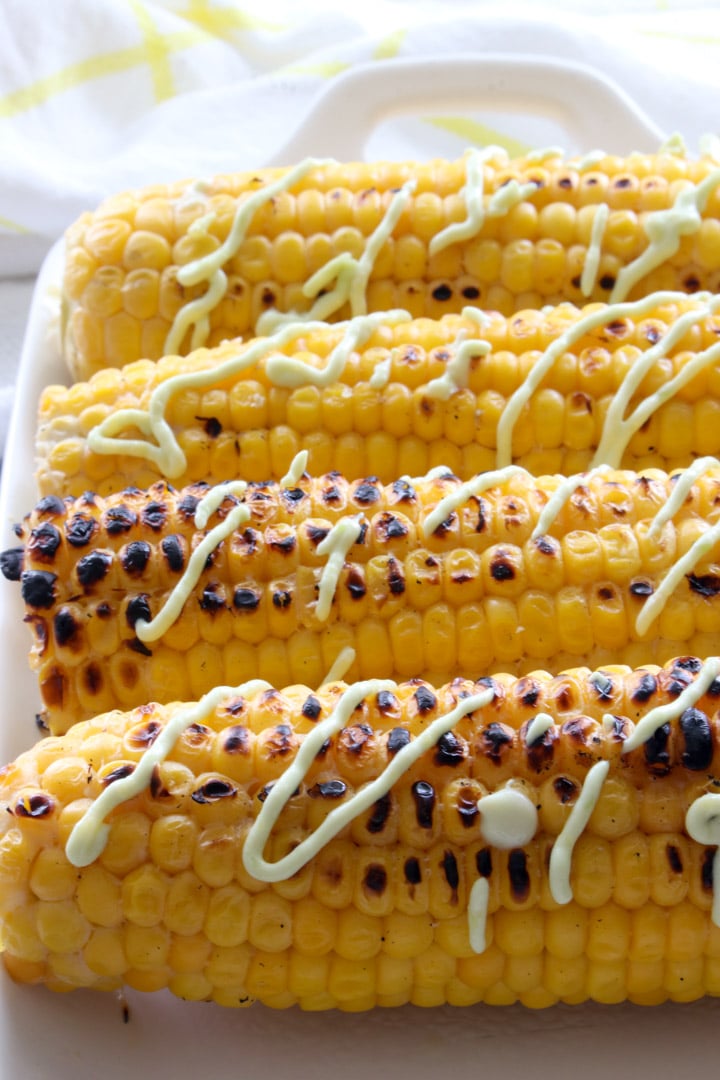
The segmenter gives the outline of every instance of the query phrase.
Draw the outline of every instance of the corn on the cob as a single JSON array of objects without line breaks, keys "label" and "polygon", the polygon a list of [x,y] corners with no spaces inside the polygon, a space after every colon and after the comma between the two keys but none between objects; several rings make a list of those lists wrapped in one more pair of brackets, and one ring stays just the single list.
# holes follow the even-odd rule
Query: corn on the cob
[{"label": "corn on the cob", "polygon": [[[545,304],[640,295],[662,288],[720,290],[720,170],[709,156],[695,162],[674,154],[606,156],[591,161],[563,160],[562,155],[512,160],[492,147],[455,162],[348,164],[306,162],[292,170],[267,170],[213,178],[204,184],[156,186],[109,198],[95,213],[86,213],[68,230],[64,293],[64,338],[66,355],[76,379],[87,378],[93,371],[203,344],[252,333],[267,309],[306,311],[312,303],[303,286],[335,259],[340,277],[366,253],[365,279],[350,311],[405,308],[417,316],[439,317],[470,302],[505,313]],[[218,266],[199,277],[187,267],[218,252]],[[346,315],[345,291],[330,316]],[[397,191],[403,192],[393,221],[387,217]],[[194,314],[195,330],[177,317]],[[249,220],[235,223],[239,211]]]},{"label": "corn on the cob", "polygon": [[[143,626],[162,612],[207,531],[193,524],[202,484],[177,492],[161,482],[145,493],[132,490],[106,498],[86,495],[75,501],[44,498],[16,532],[23,545],[2,554],[0,565],[7,576],[21,581],[47,725],[57,735],[77,721],[113,707],[201,696],[215,685],[258,677],[277,685],[298,681],[316,687],[343,648],[355,649],[351,677],[422,677],[434,682],[496,670],[524,673],[541,666],[553,672],[580,664],[663,662],[679,653],[720,654],[720,579],[715,572],[720,541],[710,530],[720,528],[720,461],[684,489],[682,475],[593,472],[567,497],[550,527],[543,528],[541,515],[563,491],[563,477],[533,478],[519,470],[483,477],[474,496],[453,476],[404,479],[385,487],[372,480],[350,482],[339,476],[300,480],[294,489],[265,484],[249,487],[241,499],[226,498],[217,515],[224,520],[237,502],[248,518],[211,552],[178,616],[158,639],[143,636]],[[343,522],[355,527],[320,610],[329,559],[321,546]],[[641,616],[677,563],[710,535],[709,549],[693,557],[645,627]],[[675,491],[683,504],[657,531],[652,525]]]},{"label": "corn on the cob", "polygon": [[[96,718],[25,753],[0,775],[0,914],[5,965],[15,979],[66,991],[75,987],[169,989],[180,997],[237,1006],[257,1000],[273,1007],[358,1010],[379,1006],[523,1002],[532,1007],[585,1001],[651,1003],[720,994],[720,929],[713,918],[717,839],[703,807],[718,781],[717,663],[681,658],[661,669],[608,668],[599,679],[586,670],[516,680],[508,676],[454,682],[436,691],[419,681],[379,689],[380,683],[273,690],[241,688],[204,709],[154,705]],[[195,717],[137,793],[120,791],[94,856],[67,842],[85,828],[96,800],[128,782],[167,724],[188,721]],[[400,774],[386,792],[359,814],[348,806],[344,823],[330,813],[393,767]],[[263,844],[273,787],[289,795],[266,846],[268,863],[249,854]],[[281,864],[320,829],[325,844],[295,872]],[[491,811],[499,796],[524,810],[508,819]],[[549,714],[540,736],[531,729],[539,710]],[[305,775],[299,759],[305,743],[314,753]],[[479,892],[486,892],[486,917],[474,910]]]},{"label": "corn on the cob", "polygon": [[[41,492],[76,496],[89,489],[105,494],[128,482],[145,489],[163,475],[180,484],[240,478],[253,481],[282,477],[295,453],[308,450],[308,469],[316,476],[336,469],[351,479],[376,474],[384,483],[403,473],[419,475],[442,463],[463,479],[514,460],[537,475],[580,472],[614,443],[612,464],[634,469],[683,467],[700,455],[720,453],[720,350],[716,299],[681,297],[661,293],[634,304],[525,311],[508,320],[497,314],[481,317],[474,311],[433,321],[404,321],[401,312],[355,320],[341,327],[293,327],[245,346],[229,342],[215,349],[104,371],[71,388],[47,387],[41,399],[38,438],[38,481]],[[467,334],[476,356],[459,363]],[[618,410],[624,395],[633,414],[627,419]],[[101,431],[112,435],[102,446]]]}]

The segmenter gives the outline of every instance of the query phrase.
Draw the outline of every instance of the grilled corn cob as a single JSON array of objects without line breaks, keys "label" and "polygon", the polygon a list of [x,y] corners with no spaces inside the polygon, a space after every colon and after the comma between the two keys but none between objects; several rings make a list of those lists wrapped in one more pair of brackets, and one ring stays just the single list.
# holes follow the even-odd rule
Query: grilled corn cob
[{"label": "grilled corn cob", "polygon": [[[651,1003],[720,994],[720,930],[712,918],[716,838],[692,839],[700,811],[718,782],[717,665],[683,657],[661,669],[607,668],[601,682],[585,668],[556,677],[460,679],[436,691],[422,682],[285,689],[239,688],[198,707],[148,705],[128,713],[110,713],[77,726],[63,738],[45,740],[3,770],[0,782],[0,913],[5,965],[15,979],[66,991],[74,987],[168,989],[182,998],[239,1006],[257,1000],[276,1008],[360,1010],[380,1006],[523,1002],[532,1007],[585,1001]],[[137,792],[121,791],[169,723],[190,723]],[[101,795],[116,802],[94,854],[75,843]],[[361,811],[346,804],[390,768],[397,774],[387,791]],[[282,863],[320,830],[315,852],[295,872]],[[273,787],[284,788],[264,857],[256,857],[268,828]],[[547,714],[540,734],[532,730],[541,709]],[[496,810],[510,801],[515,809],[508,819]],[[666,705],[674,717],[663,724],[658,707]],[[313,757],[299,761],[306,741]]]},{"label": "grilled corn cob", "polygon": [[[159,638],[142,637],[142,627],[161,614],[207,532],[193,524],[203,484],[177,492],[161,482],[145,494],[134,489],[106,498],[87,494],[76,501],[45,497],[17,531],[24,544],[0,556],[5,575],[20,581],[33,641],[30,661],[38,673],[46,723],[56,735],[77,721],[119,705],[125,709],[152,700],[199,697],[218,684],[259,677],[278,685],[297,681],[316,687],[344,647],[356,650],[351,677],[423,677],[435,682],[497,669],[522,673],[541,666],[553,671],[581,664],[662,662],[681,652],[720,653],[720,579],[714,554],[720,550],[720,535],[683,571],[645,627],[640,615],[678,562],[720,522],[720,461],[684,491],[682,475],[595,472],[583,477],[545,532],[540,515],[561,492],[563,477],[533,478],[520,470],[481,478],[486,488],[471,496],[455,476],[403,479],[385,487],[372,480],[350,482],[339,476],[300,480],[294,489],[264,484],[249,487],[240,499],[227,496],[217,514],[225,520],[235,505],[246,506],[247,519],[210,553],[177,617]],[[355,525],[321,611],[321,597],[330,559],[321,545],[350,522]],[[675,515],[654,532],[651,523],[676,490],[682,501]]]},{"label": "grilled corn cob", "polygon": [[[353,314],[402,306],[417,316],[439,317],[469,302],[504,313],[569,300],[622,298],[664,288],[720,291],[720,170],[709,156],[695,162],[670,153],[565,160],[558,154],[509,160],[504,152],[491,147],[454,162],[351,164],[305,162],[292,170],[266,170],[213,178],[205,183],[156,186],[109,198],[95,213],[86,213],[68,230],[64,291],[64,339],[66,355],[76,379],[86,379],[94,370],[189,349],[191,343],[216,345],[224,339],[253,333],[267,309],[307,311],[313,301],[305,286],[335,258],[343,275],[365,257],[364,278],[350,308]],[[216,266],[194,273],[196,262],[218,253]],[[346,315],[345,290],[330,315]],[[321,280],[313,295],[329,287]]]},{"label": "grilled corn cob", "polygon": [[[525,311],[510,319],[471,312],[438,320],[403,321],[402,312],[353,320],[341,327],[297,325],[249,345],[227,343],[214,349],[99,372],[87,383],[45,389],[41,400],[38,437],[38,482],[42,494],[79,495],[87,489],[105,494],[128,482],[145,489],[163,475],[180,485],[201,481],[279,479],[300,449],[309,451],[308,469],[315,475],[337,470],[351,479],[375,474],[385,483],[402,474],[419,475],[443,463],[464,479],[513,460],[537,475],[580,472],[619,438],[612,463],[632,469],[682,467],[698,455],[720,453],[720,351],[715,300],[659,293],[636,304]],[[623,393],[637,422],[625,433],[630,420],[614,414]]]}]

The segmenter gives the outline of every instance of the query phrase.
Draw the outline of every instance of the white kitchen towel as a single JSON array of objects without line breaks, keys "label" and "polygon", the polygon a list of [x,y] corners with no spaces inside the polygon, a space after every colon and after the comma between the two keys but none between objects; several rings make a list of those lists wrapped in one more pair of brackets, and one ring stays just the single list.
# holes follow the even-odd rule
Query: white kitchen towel
[{"label": "white kitchen towel", "polygon": [[[720,80],[720,11],[710,1],[689,7],[678,0],[599,0],[591,4],[557,0],[554,5],[498,5],[490,0],[462,3],[457,0],[367,0],[343,13],[330,0],[269,0],[240,6],[229,0],[2,0],[0,51],[0,335],[0,446],[4,437],[4,405],[10,400],[27,289],[18,303],[17,278],[35,272],[46,250],[76,216],[110,193],[139,184],[250,167],[270,159],[289,135],[327,81],[356,63],[381,62],[395,56],[449,56],[458,52],[505,52],[561,57],[590,64],[617,81],[666,132],[681,130],[692,146],[700,134],[718,126],[716,103]],[[483,137],[482,116],[465,123],[443,116],[392,125],[377,149],[390,153],[402,142],[419,153],[461,153],[472,134]],[[535,121],[528,117],[526,130],[493,128],[493,140],[512,146],[535,142]]]}]

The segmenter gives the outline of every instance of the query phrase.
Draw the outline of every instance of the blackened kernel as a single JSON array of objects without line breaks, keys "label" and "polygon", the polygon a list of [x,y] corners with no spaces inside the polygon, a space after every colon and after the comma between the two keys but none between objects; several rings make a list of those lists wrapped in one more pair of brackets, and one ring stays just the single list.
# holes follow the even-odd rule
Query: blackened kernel
[{"label": "blackened kernel", "polygon": [[714,861],[716,848],[707,848],[704,853],[701,868],[701,884],[704,891],[712,893],[714,888]]},{"label": "blackened kernel", "polygon": [[333,484],[331,484],[322,491],[321,497],[324,502],[330,504],[339,502],[341,497],[340,492],[337,486]]},{"label": "blackened kernel", "polygon": [[373,736],[373,730],[368,724],[362,723],[358,723],[349,726],[342,729],[339,736],[339,745],[346,751],[355,756],[360,756],[365,750]]},{"label": "blackened kernel", "polygon": [[137,621],[141,619],[150,622],[152,618],[149,603],[149,599],[148,595],[143,593],[132,597],[128,603],[126,610],[126,621],[131,628],[134,628]]},{"label": "blackened kernel", "polygon": [[535,707],[539,699],[541,690],[540,685],[534,680],[526,676],[520,679],[516,685],[516,691],[522,704],[527,707],[531,708]]},{"label": "blackened kernel", "polygon": [[328,781],[316,783],[314,786],[308,789],[308,795],[313,798],[338,799],[343,798],[347,791],[347,786],[345,782],[340,779],[333,779]]},{"label": "blackened kernel", "polygon": [[270,537],[268,546],[273,550],[287,555],[293,552],[296,546],[296,538],[294,534],[288,534],[287,536],[281,537]]},{"label": "blackened kernel", "polygon": [[360,600],[366,595],[367,589],[362,569],[355,565],[351,565],[348,569],[345,581],[346,587],[350,595],[353,600]]},{"label": "blackened kernel", "polygon": [[559,776],[553,782],[553,788],[559,799],[561,804],[565,805],[569,802],[576,796],[578,788],[576,782],[567,777]]},{"label": "blackened kernel", "polygon": [[196,417],[197,420],[203,422],[205,432],[210,438],[215,439],[220,435],[223,429],[221,423],[217,417],[210,417],[206,418],[202,417]]},{"label": "blackened kernel", "polygon": [[364,885],[367,890],[381,896],[387,885],[387,872],[384,866],[380,864],[372,863],[367,866],[364,881]]},{"label": "blackened kernel", "polygon": [[167,507],[163,503],[152,501],[144,506],[141,512],[141,523],[156,532],[161,530],[165,525],[167,518]]},{"label": "blackened kernel", "polygon": [[680,718],[679,724],[685,743],[685,748],[681,757],[682,765],[692,771],[702,771],[709,769],[713,756],[713,743],[711,727],[707,715],[699,709],[692,707],[685,710]]},{"label": "blackened kernel", "polygon": [[151,657],[153,654],[149,646],[143,642],[138,638],[136,637],[124,643],[131,650],[146,657]]},{"label": "blackened kernel", "polygon": [[324,540],[329,535],[330,529],[329,527],[321,527],[310,523],[306,523],[305,528],[307,537],[314,546],[316,546]]},{"label": "blackened kernel", "polygon": [[95,609],[96,616],[102,619],[110,618],[113,613],[111,605],[108,602],[104,601],[99,603]]},{"label": "blackened kernel", "polygon": [[103,786],[108,786],[117,781],[125,778],[133,773],[136,767],[134,763],[124,763],[116,768],[111,772],[101,778],[101,782]]},{"label": "blackened kernel", "polygon": [[372,810],[366,824],[367,830],[372,834],[378,834],[383,831],[389,815],[391,807],[391,797],[389,791],[374,803]]},{"label": "blackened kernel", "polygon": [[52,561],[61,543],[61,535],[59,529],[50,522],[44,522],[32,529],[27,546],[28,550],[36,560]]},{"label": "blackened kernel", "polygon": [[129,576],[136,576],[141,574],[146,568],[150,559],[152,552],[150,545],[144,541],[132,541],[121,551],[120,560],[123,569]]},{"label": "blackened kernel", "polygon": [[653,595],[654,591],[653,585],[647,581],[640,580],[631,583],[629,588],[632,595],[640,597],[647,597]]},{"label": "blackened kernel", "polygon": [[15,816],[37,819],[51,815],[55,807],[55,802],[50,796],[44,793],[38,793],[29,796],[25,796],[19,800],[15,806],[14,811]]},{"label": "blackened kernel", "polygon": [[68,543],[75,547],[83,547],[90,543],[91,540],[98,528],[98,524],[94,517],[81,514],[76,514],[67,520],[65,527],[65,533]]},{"label": "blackened kernel", "polygon": [[273,605],[277,608],[283,610],[290,606],[292,599],[292,593],[287,590],[277,590],[273,592],[272,599]]},{"label": "blackened kernel", "polygon": [[0,571],[7,580],[12,581],[19,581],[21,576],[24,559],[24,547],[15,547],[0,552]]},{"label": "blackened kernel", "polygon": [[108,508],[105,512],[103,518],[103,522],[105,530],[109,535],[115,535],[129,531],[138,523],[138,518],[137,513],[123,504]]},{"label": "blackened kernel", "polygon": [[512,849],[508,857],[508,871],[510,886],[514,899],[518,902],[523,902],[528,898],[530,890],[530,879],[527,867],[527,858],[523,849]]},{"label": "blackened kernel", "polygon": [[282,489],[280,494],[282,499],[292,505],[297,504],[307,497],[307,493],[302,488],[292,488],[290,489]]},{"label": "blackened kernel", "polygon": [[198,789],[191,794],[191,799],[198,804],[204,804],[213,803],[221,799],[228,798],[234,798],[237,794],[237,788],[232,785],[229,781],[218,777],[209,780]]},{"label": "blackened kernel", "polygon": [[694,274],[689,274],[684,279],[683,283],[685,291],[689,293],[697,292],[701,286],[701,280]]},{"label": "blackened kernel", "polygon": [[399,502],[411,502],[417,500],[417,495],[415,489],[407,480],[402,479],[398,479],[393,482],[392,487],[393,494],[397,496]]},{"label": "blackened kernel", "polygon": [[468,828],[472,826],[479,814],[477,795],[471,787],[464,787],[459,790],[457,800],[457,811],[464,828]]},{"label": "blackened kernel", "polygon": [[513,580],[515,576],[515,569],[511,562],[505,557],[499,554],[492,558],[490,565],[490,573],[492,578],[497,581]]},{"label": "blackened kernel", "polygon": [[415,803],[417,824],[420,828],[431,829],[433,825],[433,813],[435,802],[435,792],[433,787],[430,783],[423,781],[417,781],[412,786],[411,790]]},{"label": "blackened kernel", "polygon": [[168,567],[171,572],[178,573],[184,569],[185,559],[181,537],[176,534],[170,534],[162,539],[161,544],[161,550],[166,560]]},{"label": "blackened kernel", "polygon": [[399,752],[402,748],[410,743],[410,733],[406,728],[400,727],[395,727],[388,733],[387,742],[387,750],[389,754],[394,755]]},{"label": "blackened kernel", "polygon": [[48,708],[58,707],[63,708],[66,703],[67,680],[61,668],[54,666],[42,676],[40,684],[40,688],[43,701]]},{"label": "blackened kernel", "polygon": [[679,849],[674,845],[668,843],[666,846],[666,854],[669,866],[672,873],[679,874],[683,873],[683,861]]},{"label": "blackened kernel", "polygon": [[209,583],[204,588],[199,603],[200,608],[212,615],[221,610],[225,609],[227,605],[223,594],[220,590],[223,588],[217,583]]},{"label": "blackened kernel", "polygon": [[186,492],[178,501],[176,505],[176,509],[180,516],[186,520],[194,518],[200,499],[196,496]]},{"label": "blackened kernel", "polygon": [[168,797],[170,792],[163,785],[159,767],[155,765],[151,774],[149,787],[152,798],[156,799]]},{"label": "blackened kernel", "polygon": [[353,497],[356,502],[361,505],[370,505],[376,503],[380,498],[380,493],[378,488],[374,483],[364,482],[359,485],[353,493]]},{"label": "blackened kernel", "polygon": [[657,692],[658,686],[656,677],[649,673],[645,673],[641,677],[636,688],[632,694],[632,701],[642,703],[646,702]]},{"label": "blackened kernel", "polygon": [[391,595],[402,595],[405,591],[406,586],[404,574],[400,563],[394,558],[388,559],[388,574],[387,579]]},{"label": "blackened kernel", "polygon": [[645,741],[643,745],[646,763],[653,768],[654,773],[662,775],[669,771],[670,765],[670,757],[668,749],[668,743],[670,735],[670,723],[668,722],[656,729]]},{"label": "blackened kernel", "polygon": [[677,670],[688,672],[695,674],[699,673],[704,663],[698,657],[692,656],[678,657],[673,664],[673,673]]},{"label": "blackened kernel", "polygon": [[408,535],[408,527],[390,512],[385,512],[378,517],[377,528],[379,533],[389,539],[402,538]]},{"label": "blackened kernel", "polygon": [[248,757],[250,751],[250,742],[248,729],[243,725],[232,725],[223,732],[222,737],[222,747],[224,752],[230,754],[240,754]]},{"label": "blackened kernel", "polygon": [[47,646],[48,636],[48,628],[46,618],[35,614],[26,614],[23,618],[23,622],[30,626],[35,638],[35,648],[39,656],[44,655]]},{"label": "blackened kernel", "polygon": [[131,746],[144,748],[152,745],[161,732],[162,728],[158,721],[152,720],[144,725],[131,731],[127,737]]},{"label": "blackened kernel", "polygon": [[65,511],[65,505],[62,499],[55,495],[46,495],[36,504],[35,508],[36,514],[47,514],[55,516],[63,515]]},{"label": "blackened kernel", "polygon": [[600,277],[599,282],[600,288],[606,291],[610,291],[614,288],[616,281],[615,277],[610,274],[605,274]]},{"label": "blackened kernel", "polygon": [[462,294],[465,299],[471,300],[475,300],[479,298],[480,294],[480,290],[475,286],[467,286],[462,289]]},{"label": "blackened kernel", "polygon": [[321,712],[321,704],[318,698],[313,694],[309,694],[305,700],[301,708],[301,712],[304,717],[313,721],[317,720]]},{"label": "blackened kernel", "polygon": [[482,733],[482,739],[486,755],[496,764],[500,762],[504,748],[512,744],[513,740],[513,733],[507,726],[497,722],[493,722],[484,729]]},{"label": "blackened kernel", "polygon": [[614,686],[612,679],[603,672],[595,672],[589,681],[599,700],[602,701],[611,701],[613,696]]},{"label": "blackened kernel", "polygon": [[82,678],[86,689],[89,695],[96,696],[102,690],[104,678],[101,666],[95,662],[91,662],[84,667],[82,674]]},{"label": "blackened kernel", "polygon": [[261,597],[259,592],[249,588],[237,587],[233,596],[233,605],[237,610],[245,612],[255,611],[259,606]]},{"label": "blackened kernel", "polygon": [[21,572],[21,592],[24,602],[31,607],[43,609],[48,609],[52,607],[55,601],[55,583],[57,579],[57,575],[49,571],[31,570]]},{"label": "blackened kernel", "polygon": [[419,885],[422,879],[422,874],[420,864],[418,858],[414,857],[409,857],[404,864],[404,876],[409,885]]},{"label": "blackened kernel", "polygon": [[534,543],[538,551],[545,555],[552,556],[558,555],[560,550],[560,544],[550,536],[542,535],[535,538]]},{"label": "blackened kernel", "polygon": [[427,714],[437,706],[437,699],[431,688],[424,686],[419,686],[416,690],[413,695],[418,711],[422,715]]},{"label": "blackened kernel", "polygon": [[490,848],[486,847],[477,851],[476,856],[476,866],[478,873],[481,877],[488,878],[492,872],[492,853]]},{"label": "blackened kernel", "polygon": [[53,620],[53,628],[55,639],[58,646],[64,646],[70,643],[76,635],[80,628],[76,619],[71,610],[66,607],[61,607],[56,613]]},{"label": "blackened kernel", "polygon": [[399,702],[397,698],[391,691],[381,690],[376,697],[377,708],[381,713],[386,714],[399,709]]},{"label": "blackened kernel", "polygon": [[453,294],[452,288],[447,284],[444,283],[437,286],[433,289],[432,294],[433,298],[438,301],[443,302],[450,300]]},{"label": "blackened kernel", "polygon": [[434,758],[435,763],[440,766],[450,766],[454,767],[462,763],[465,757],[465,747],[462,741],[451,731],[440,736],[437,742]]},{"label": "blackened kernel", "polygon": [[446,850],[440,864],[449,887],[453,892],[457,891],[460,879],[458,866],[456,857],[452,851]]},{"label": "blackened kernel", "polygon": [[86,588],[104,579],[111,570],[113,560],[111,553],[100,550],[96,550],[88,553],[80,558],[76,565],[76,573],[79,583]]},{"label": "blackened kernel", "polygon": [[691,591],[699,595],[708,598],[716,597],[720,591],[720,576],[709,574],[699,576],[691,573],[686,576]]}]

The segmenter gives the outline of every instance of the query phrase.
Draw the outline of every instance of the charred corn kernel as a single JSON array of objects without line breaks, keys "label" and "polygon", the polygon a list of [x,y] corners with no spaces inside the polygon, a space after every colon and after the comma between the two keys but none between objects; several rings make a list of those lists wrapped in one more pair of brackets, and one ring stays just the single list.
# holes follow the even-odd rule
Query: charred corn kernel
[{"label": "charred corn kernel", "polygon": [[[592,299],[608,297],[621,270],[648,248],[647,215],[671,208],[683,187],[665,177],[663,157],[658,155],[645,167],[632,157],[615,162],[611,157],[580,176],[560,157],[541,169],[529,159],[483,163],[485,216],[473,236],[430,253],[432,243],[448,225],[463,221],[468,213],[460,191],[466,182],[465,161],[449,162],[350,165],[325,164],[315,168],[259,207],[239,245],[223,266],[229,288],[209,312],[209,343],[252,333],[258,317],[269,308],[307,310],[311,303],[301,286],[336,255],[347,251],[357,260],[384,219],[392,194],[411,178],[417,182],[399,219],[375,257],[365,298],[371,311],[405,306],[418,316],[457,311],[469,300],[507,314],[552,295],[556,301],[580,299],[580,274],[590,242],[590,210],[602,202],[611,210],[602,240],[600,267],[592,289]],[[182,287],[176,277],[179,268],[200,255],[215,249],[228,238],[240,199],[284,178],[282,169],[215,177],[201,203],[182,202],[188,191],[178,184],[148,188],[122,197],[84,216],[68,230],[64,291],[69,310],[64,347],[75,376],[81,378],[100,367],[118,365],[143,354],[135,351],[137,341],[152,346],[144,354],[158,359],[179,306],[205,293],[206,281]],[[645,292],[661,287],[692,290],[713,287],[716,202],[710,195],[695,234],[683,241],[678,254],[643,278]],[[127,338],[104,336],[95,298],[113,281],[108,297],[123,294],[132,275],[136,299]],[[496,214],[491,200],[510,177],[521,184],[530,178],[539,186],[517,204]],[[148,339],[146,307],[153,309],[151,281],[136,275],[161,272],[165,285],[158,329]],[[706,158],[692,166],[692,181],[698,185],[714,168]],[[196,226],[203,214],[211,216],[206,228]],[[89,334],[85,316],[98,320]]]},{"label": "charred corn kernel", "polygon": [[[345,646],[355,650],[353,673],[365,677],[418,677],[437,682],[458,672],[503,669],[516,672],[618,662],[662,662],[681,653],[709,654],[720,651],[715,580],[711,562],[701,563],[675,587],[647,631],[638,632],[637,618],[674,563],[716,519],[717,470],[709,469],[693,486],[685,503],[655,538],[649,526],[678,480],[659,471],[592,473],[560,509],[546,536],[534,536],[542,510],[563,479],[515,474],[453,509],[432,533],[425,525],[441,501],[456,492],[460,481],[448,476],[382,485],[374,478],[352,481],[334,475],[299,480],[291,498],[279,485],[268,483],[243,495],[251,519],[218,545],[178,617],[157,640],[145,645],[137,636],[135,622],[159,614],[204,534],[194,528],[193,513],[206,488],[198,485],[177,491],[160,482],[149,489],[64,501],[44,498],[22,523],[21,546],[5,559],[6,574],[21,584],[31,636],[30,663],[38,673],[47,722],[54,733],[119,701],[128,707],[178,694],[199,697],[213,687],[259,676],[277,685],[291,679],[317,685]],[[242,782],[252,771],[253,738],[241,732],[223,747],[198,729],[178,740],[178,760],[200,773],[218,768]],[[317,596],[326,560],[316,549],[334,526],[347,516],[359,520],[364,532],[348,550],[326,618],[317,618]],[[157,824],[155,862],[173,872],[186,868],[194,840],[173,835],[170,824]],[[82,764],[65,759],[51,763],[44,780],[49,793],[89,794]],[[653,826],[648,818],[643,829],[679,831],[681,813],[658,780]],[[616,834],[636,828],[636,803],[610,784],[601,798],[616,801]],[[263,754],[256,768],[265,783],[283,769],[283,757]],[[118,768],[115,743],[95,749]]]},{"label": "charred corn kernel", "polygon": [[[312,690],[302,686],[222,703],[196,726],[203,753],[189,754],[188,733],[177,741],[149,790],[115,810],[107,848],[85,869],[71,866],[56,837],[91,804],[69,784],[43,785],[63,762],[82,763],[88,792],[97,795],[112,763],[104,756],[122,745],[128,763],[139,760],[150,729],[156,736],[179,705],[102,715],[27,753],[0,776],[0,853],[12,852],[0,888],[0,915],[5,963],[14,979],[46,983],[52,989],[129,986],[146,991],[167,987],[179,997],[237,1006],[256,998],[273,1007],[364,1009],[379,1006],[522,1002],[538,1009],[559,1000],[650,1003],[718,993],[719,932],[711,920],[713,882],[708,874],[715,848],[703,846],[649,813],[669,799],[684,808],[708,789],[703,779],[719,754],[713,687],[695,702],[692,725],[684,713],[670,720],[660,777],[650,743],[626,755],[618,735],[657,706],[674,702],[702,665],[685,656],[661,669],[614,666],[599,674],[585,669],[554,677],[544,674],[455,682],[435,690],[417,680],[366,699],[353,725],[334,735],[283,813],[268,854],[276,862],[319,825],[318,804],[330,809],[379,775],[403,745],[464,696],[489,685],[494,695],[421,756],[409,774],[352,827],[352,839],[337,837],[288,880],[270,886],[251,876],[241,860],[247,829],[264,803],[256,764],[282,734],[290,759],[321,717],[330,716],[343,684]],[[540,810],[537,834],[526,844],[499,850],[484,840],[482,800],[510,780]],[[547,880],[551,853],[595,762],[608,761],[609,773],[571,856],[571,903],[558,903]],[[474,952],[467,910],[471,886],[482,876],[489,884],[484,950]],[[206,760],[223,761],[231,744],[252,747],[253,771],[240,779],[204,771]],[[554,722],[540,743],[527,741],[528,721],[547,710]],[[213,800],[223,816],[207,823],[207,807]],[[609,704],[615,721],[608,730],[599,723]]]},{"label": "charred corn kernel", "polygon": [[[509,320],[494,311],[481,334],[492,350],[469,368],[468,383],[444,401],[428,393],[428,384],[446,369],[460,333],[477,335],[477,324],[462,316],[446,315],[436,322],[426,319],[378,328],[323,390],[302,377],[300,386],[280,387],[272,383],[279,353],[315,368],[324,366],[344,331],[331,326],[314,334],[293,339],[218,384],[208,392],[182,391],[170,396],[166,416],[182,456],[176,468],[122,453],[122,437],[103,454],[90,449],[84,420],[96,414],[99,402],[113,414],[120,408],[149,410],[151,395],[182,370],[193,376],[238,357],[238,343],[226,342],[214,348],[197,350],[186,358],[166,357],[155,365],[141,361],[124,367],[111,400],[105,376],[68,389],[47,387],[40,403],[38,443],[38,481],[43,494],[72,494],[129,483],[144,487],[168,470],[177,486],[195,481],[246,478],[253,482],[283,476],[298,449],[308,449],[310,474],[339,470],[352,479],[372,474],[369,461],[385,483],[401,472],[419,476],[434,464],[449,464],[463,479],[495,465],[499,427],[511,396],[519,390],[544,349],[593,307],[577,310],[566,305],[543,312],[524,311]],[[718,425],[702,422],[720,410],[720,383],[712,352],[714,319],[692,298],[649,311],[652,334],[645,319],[610,319],[614,331],[600,326],[577,342],[549,372],[521,410],[502,453],[536,474],[580,471],[590,466],[596,451],[607,452],[608,407],[627,376],[681,316],[699,312],[691,349],[671,347],[631,397],[630,412],[702,356],[707,358],[707,394],[698,376],[663,403],[628,441],[621,463],[630,468],[685,466],[701,454],[720,453]],[[368,382],[381,356],[391,360],[390,381],[381,394]]]}]

